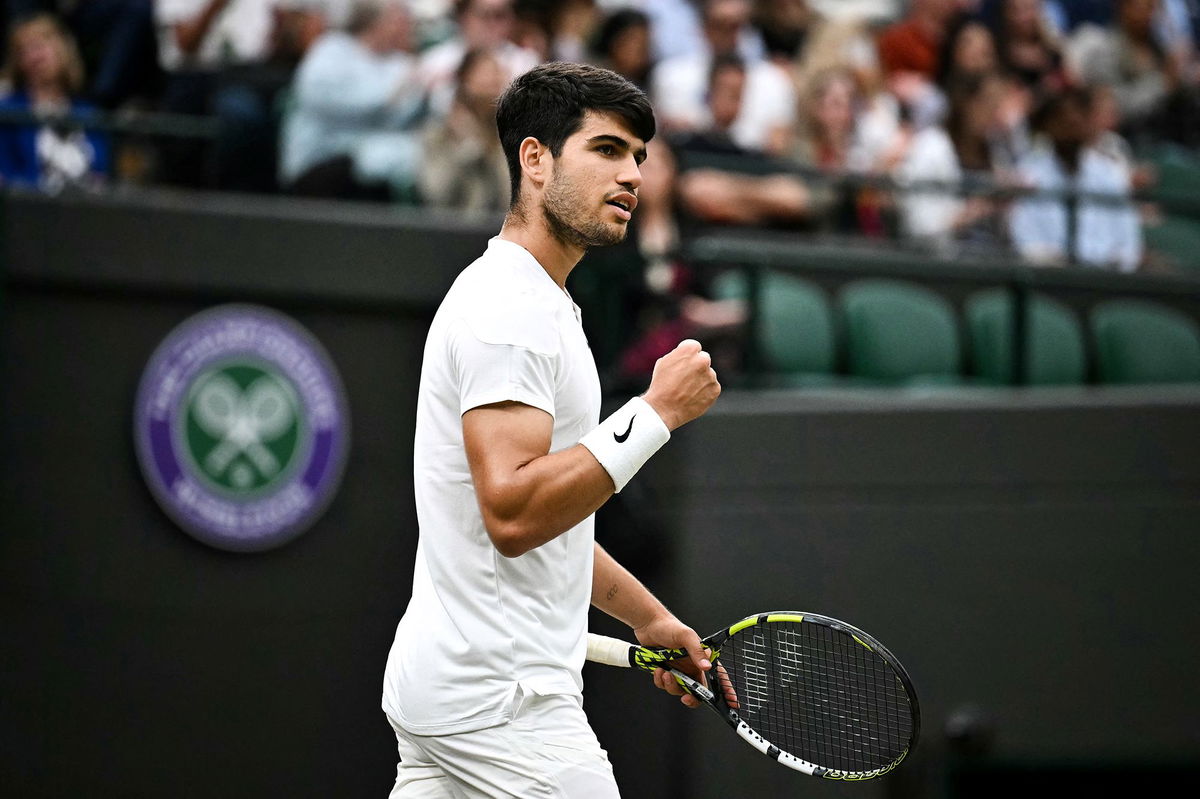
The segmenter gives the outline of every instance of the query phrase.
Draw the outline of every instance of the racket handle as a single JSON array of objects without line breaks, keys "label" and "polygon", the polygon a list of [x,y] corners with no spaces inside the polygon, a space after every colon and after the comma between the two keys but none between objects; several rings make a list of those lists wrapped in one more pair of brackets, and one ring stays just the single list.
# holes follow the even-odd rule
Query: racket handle
[{"label": "racket handle", "polygon": [[605,665],[620,667],[631,667],[630,652],[633,646],[625,641],[606,636],[588,633],[587,653],[586,660]]}]

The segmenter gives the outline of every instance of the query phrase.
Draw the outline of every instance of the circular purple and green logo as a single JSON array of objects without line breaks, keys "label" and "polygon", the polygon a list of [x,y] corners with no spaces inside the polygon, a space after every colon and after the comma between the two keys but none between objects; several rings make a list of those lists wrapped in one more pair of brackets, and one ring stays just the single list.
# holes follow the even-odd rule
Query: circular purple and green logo
[{"label": "circular purple and green logo", "polygon": [[349,441],[349,421],[341,381],[329,357],[314,337],[288,316],[259,306],[234,304],[215,307],[189,318],[172,331],[153,353],[139,386],[135,412],[135,440],[140,466],[155,498],[167,514],[188,533],[213,547],[240,552],[260,551],[282,545],[304,532],[323,512],[339,486]]}]

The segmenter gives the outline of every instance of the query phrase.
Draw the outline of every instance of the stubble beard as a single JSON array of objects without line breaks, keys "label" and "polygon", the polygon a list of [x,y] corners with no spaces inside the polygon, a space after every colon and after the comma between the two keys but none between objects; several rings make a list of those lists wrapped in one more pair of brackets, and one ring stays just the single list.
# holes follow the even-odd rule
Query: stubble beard
[{"label": "stubble beard", "polygon": [[573,182],[566,178],[556,175],[549,184],[543,199],[542,210],[548,229],[555,238],[562,242],[585,250],[593,247],[617,244],[625,239],[628,225],[609,225],[594,215],[590,215],[581,207],[580,200],[584,193],[577,190]]}]

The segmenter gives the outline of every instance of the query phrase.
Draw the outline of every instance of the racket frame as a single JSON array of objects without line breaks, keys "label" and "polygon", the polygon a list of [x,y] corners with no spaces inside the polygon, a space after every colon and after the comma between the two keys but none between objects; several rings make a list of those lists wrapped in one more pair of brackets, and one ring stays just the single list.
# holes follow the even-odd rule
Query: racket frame
[{"label": "racket frame", "polygon": [[[754,730],[734,709],[722,705],[713,690],[671,665],[672,661],[690,658],[685,650],[651,648],[589,634],[588,659],[609,665],[626,666],[652,672],[659,668],[669,671],[682,687],[719,715],[751,746],[780,764],[809,775],[833,780],[860,781],[872,779],[888,773],[901,763],[916,744],[920,731],[920,711],[916,694],[907,671],[895,656],[877,640],[857,627],[825,615],[796,611],[775,611],[749,616],[703,639],[701,644],[713,652],[711,659],[715,667],[719,662],[720,648],[729,638],[747,628],[758,624],[784,622],[820,624],[849,635],[859,644],[876,654],[892,668],[903,687],[911,705],[912,731],[908,745],[896,758],[886,765],[867,771],[849,771],[827,768],[810,762],[777,747]],[[709,674],[718,679],[715,668]]]}]

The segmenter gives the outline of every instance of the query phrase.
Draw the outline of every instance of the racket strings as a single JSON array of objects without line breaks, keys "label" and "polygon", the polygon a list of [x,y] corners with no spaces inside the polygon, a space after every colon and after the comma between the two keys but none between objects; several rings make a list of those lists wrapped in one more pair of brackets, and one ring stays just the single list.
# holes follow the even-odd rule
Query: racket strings
[{"label": "racket strings", "polygon": [[908,694],[890,663],[845,632],[815,623],[779,622],[756,624],[733,636],[722,646],[720,660],[730,676],[738,698],[740,716],[763,737],[783,750],[825,768],[851,772],[871,771],[895,762],[907,748],[913,732],[912,708]]}]

